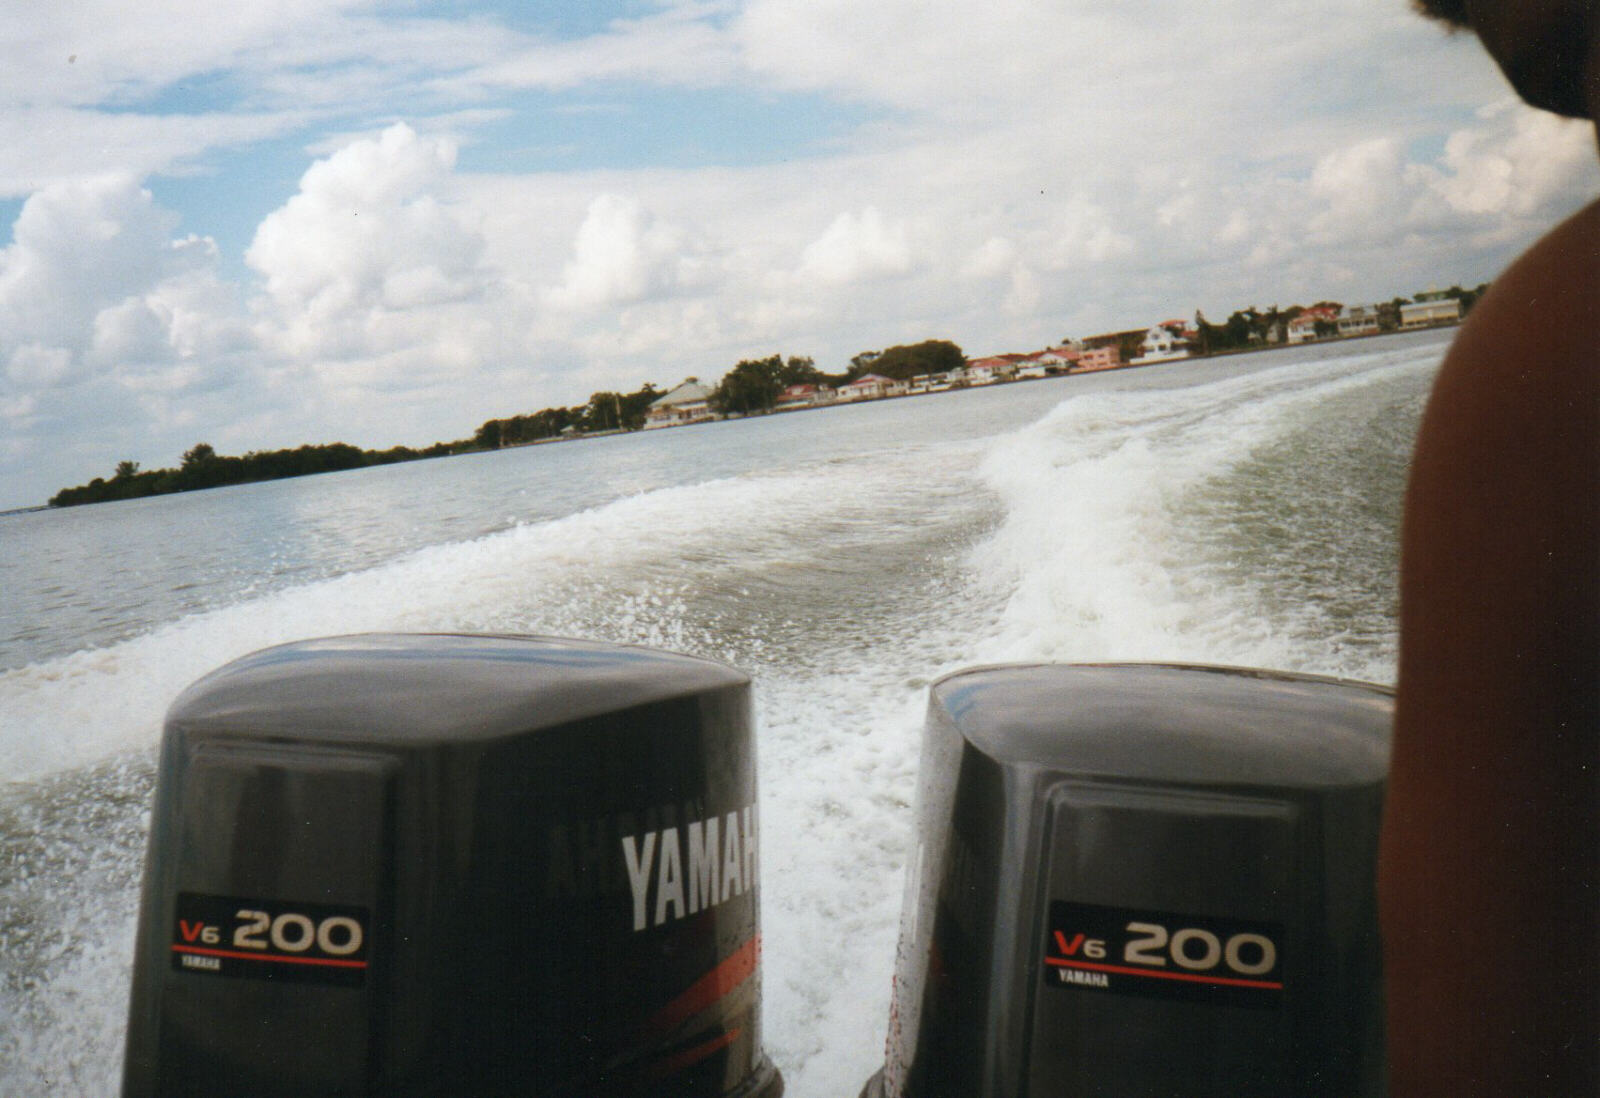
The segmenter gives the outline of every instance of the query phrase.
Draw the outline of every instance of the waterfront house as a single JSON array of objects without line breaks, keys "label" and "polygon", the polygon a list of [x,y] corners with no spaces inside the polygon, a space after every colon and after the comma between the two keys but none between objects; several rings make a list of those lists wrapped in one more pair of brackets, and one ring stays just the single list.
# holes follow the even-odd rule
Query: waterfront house
[{"label": "waterfront house", "polygon": [[1338,332],[1341,337],[1375,334],[1380,330],[1378,306],[1375,304],[1352,306],[1345,310],[1337,320]]},{"label": "waterfront house", "polygon": [[1439,294],[1418,294],[1416,302],[1400,305],[1401,329],[1419,328],[1459,322],[1461,315],[1459,299]]},{"label": "waterfront house", "polygon": [[837,394],[830,386],[811,384],[797,384],[786,387],[779,395],[775,404],[775,410],[782,411],[813,407],[832,402],[837,398]]},{"label": "waterfront house", "polygon": [[875,374],[867,374],[840,387],[837,391],[837,399],[842,402],[858,401],[905,394],[908,390],[907,383]]},{"label": "waterfront house", "polygon": [[1317,323],[1336,325],[1339,317],[1339,309],[1328,306],[1317,306],[1304,310],[1289,322],[1287,332],[1287,343],[1296,344],[1312,341],[1318,338]]},{"label": "waterfront house", "polygon": [[970,360],[966,363],[965,374],[967,383],[971,385],[985,385],[1011,378],[1018,371],[1018,362],[1024,360],[1029,356],[1017,354],[1007,354]]},{"label": "waterfront house", "polygon": [[1088,372],[1119,368],[1122,364],[1118,345],[1114,342],[1107,345],[1084,349],[1077,360],[1077,371]]},{"label": "waterfront house", "polygon": [[1169,320],[1153,326],[1146,332],[1142,342],[1140,355],[1131,360],[1130,365],[1140,365],[1186,358],[1191,352],[1186,326],[1182,320]]},{"label": "waterfront house", "polygon": [[1066,373],[1079,361],[1082,347],[1070,344],[1064,344],[1031,354],[1019,367],[1019,376],[1035,377],[1050,373]]},{"label": "waterfront house", "polygon": [[709,405],[712,390],[699,382],[697,378],[689,377],[681,384],[653,402],[647,410],[644,425],[645,429],[669,427],[710,420],[716,418]]},{"label": "waterfront house", "polygon": [[908,380],[907,393],[921,393],[945,391],[958,386],[964,386],[968,383],[966,369],[961,369],[917,375]]},{"label": "waterfront house", "polygon": [[1297,344],[1314,340],[1316,336],[1316,317],[1307,312],[1289,321],[1287,329],[1287,342],[1291,344]]}]

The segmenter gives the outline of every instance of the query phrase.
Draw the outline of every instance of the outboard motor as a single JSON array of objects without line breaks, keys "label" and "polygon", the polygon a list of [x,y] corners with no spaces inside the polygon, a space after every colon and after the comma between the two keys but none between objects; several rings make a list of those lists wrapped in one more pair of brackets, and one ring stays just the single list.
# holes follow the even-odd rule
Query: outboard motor
[{"label": "outboard motor", "polygon": [[1142,665],[987,667],[947,676],[932,688],[920,780],[918,851],[908,881],[884,1070],[867,1083],[863,1098],[1216,1098],[1377,1095],[1383,1090],[1380,958],[1373,882],[1392,704],[1387,689],[1337,680],[1219,668]]},{"label": "outboard motor", "polygon": [[124,1078],[124,1096],[650,1096],[778,1098],[783,1084],[760,1045],[757,796],[747,677],[719,663],[643,649],[567,640],[489,636],[360,636],[293,643],[247,656],[198,681],[173,704],[166,723],[140,918]]}]

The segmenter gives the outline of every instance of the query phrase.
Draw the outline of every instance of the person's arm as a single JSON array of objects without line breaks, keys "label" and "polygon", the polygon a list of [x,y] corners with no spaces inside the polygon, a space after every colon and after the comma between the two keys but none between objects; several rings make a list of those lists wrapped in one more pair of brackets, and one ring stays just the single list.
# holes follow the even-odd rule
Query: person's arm
[{"label": "person's arm", "polygon": [[1382,841],[1380,883],[1387,987],[1391,1092],[1395,1097],[1600,1095],[1596,1012],[1600,1004],[1600,828],[1596,808],[1600,763],[1600,538],[1600,209],[1597,202],[1556,229],[1500,278],[1466,321],[1441,370],[1419,434],[1406,504],[1402,549],[1400,659],[1394,750]]}]

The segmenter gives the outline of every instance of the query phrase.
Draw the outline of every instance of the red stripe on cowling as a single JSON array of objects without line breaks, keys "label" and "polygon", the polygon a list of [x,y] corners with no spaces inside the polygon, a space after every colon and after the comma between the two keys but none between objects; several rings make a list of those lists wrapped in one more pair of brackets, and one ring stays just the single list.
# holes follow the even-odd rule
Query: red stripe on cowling
[{"label": "red stripe on cowling", "polygon": [[651,1065],[647,1073],[648,1078],[659,1080],[683,1070],[705,1059],[734,1042],[740,1035],[742,1030],[734,1029],[692,1048],[683,1051]]},{"label": "red stripe on cowling", "polygon": [[651,1019],[646,1028],[653,1033],[667,1033],[687,1019],[709,1007],[742,984],[753,975],[759,965],[760,947],[760,936],[753,936],[676,998],[669,1003]]}]

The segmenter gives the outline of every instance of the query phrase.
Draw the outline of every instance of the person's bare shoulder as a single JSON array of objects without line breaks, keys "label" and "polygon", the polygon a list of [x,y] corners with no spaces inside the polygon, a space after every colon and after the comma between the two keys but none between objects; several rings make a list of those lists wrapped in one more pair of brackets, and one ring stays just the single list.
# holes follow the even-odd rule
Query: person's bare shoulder
[{"label": "person's bare shoulder", "polygon": [[[1569,580],[1586,576],[1591,585],[1600,564],[1592,554],[1600,497],[1600,202],[1595,202],[1557,227],[1501,276],[1464,324],[1441,370],[1420,433],[1408,503],[1406,575],[1414,581],[1429,579],[1435,567],[1460,570],[1462,549],[1470,547],[1485,570],[1535,562],[1566,563],[1561,573]],[[1503,602],[1508,575],[1487,590]],[[1440,539],[1471,537],[1447,553]]]},{"label": "person's bare shoulder", "polygon": [[[1386,940],[1393,1094],[1411,1096],[1595,1093],[1597,1036],[1595,984],[1600,972],[1593,929],[1600,884],[1596,874],[1596,773],[1600,763],[1600,269],[1600,203],[1561,224],[1499,278],[1465,323],[1442,367],[1419,436],[1407,499],[1402,551],[1400,676],[1381,875]],[[1516,958],[1518,979],[1505,982],[1498,966],[1463,959]]]},{"label": "person's bare shoulder", "polygon": [[1595,374],[1600,365],[1600,232],[1600,201],[1595,201],[1550,232],[1512,266],[1494,284],[1464,326],[1445,364],[1429,415],[1434,419],[1453,409],[1454,401],[1466,400],[1470,411],[1476,399],[1488,399],[1501,406],[1508,397],[1518,400],[1508,411],[1518,412],[1526,401],[1529,411],[1585,389],[1593,394]]}]

